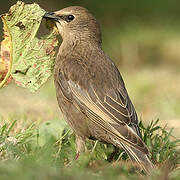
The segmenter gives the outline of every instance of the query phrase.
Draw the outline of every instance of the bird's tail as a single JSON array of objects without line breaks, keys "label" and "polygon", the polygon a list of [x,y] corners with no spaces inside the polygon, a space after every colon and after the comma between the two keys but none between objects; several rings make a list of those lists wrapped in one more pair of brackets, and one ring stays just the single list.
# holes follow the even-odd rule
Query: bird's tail
[{"label": "bird's tail", "polygon": [[148,154],[145,154],[137,149],[133,147],[123,143],[124,144],[121,144],[123,148],[129,156],[132,161],[137,163],[147,174],[150,174],[152,171],[154,167],[154,166],[150,160],[149,159],[147,155]]}]

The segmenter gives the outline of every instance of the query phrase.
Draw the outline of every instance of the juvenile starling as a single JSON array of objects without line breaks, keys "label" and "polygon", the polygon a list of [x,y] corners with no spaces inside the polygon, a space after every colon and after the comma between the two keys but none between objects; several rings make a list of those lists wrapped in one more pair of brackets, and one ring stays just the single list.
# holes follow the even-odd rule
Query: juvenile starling
[{"label": "juvenile starling", "polygon": [[85,138],[94,139],[110,143],[117,147],[123,148],[131,158],[131,160],[136,162],[149,174],[153,168],[153,166],[148,157],[149,152],[147,147],[141,138],[141,134],[138,125],[138,117],[129,97],[120,73],[113,62],[105,53],[102,49],[102,44],[100,28],[94,16],[85,8],[76,6],[72,6],[52,13],[48,12],[44,15],[45,18],[49,18],[56,21],[56,25],[63,40],[58,52],[55,64],[54,80],[55,82],[57,99],[61,110],[66,120],[75,133],[76,135],[77,155],[81,152],[84,147]]}]

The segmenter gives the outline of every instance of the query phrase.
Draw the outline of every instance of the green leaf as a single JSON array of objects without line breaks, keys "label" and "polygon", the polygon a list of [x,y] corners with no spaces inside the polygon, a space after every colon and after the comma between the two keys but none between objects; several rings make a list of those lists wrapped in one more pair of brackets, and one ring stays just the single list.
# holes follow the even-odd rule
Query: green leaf
[{"label": "green leaf", "polygon": [[[37,90],[43,84],[44,84],[52,73],[54,64],[55,57],[55,53],[54,49],[57,45],[57,40],[56,38],[57,32],[56,28],[51,26],[51,32],[47,35],[38,39],[36,35],[42,20],[44,13],[45,15],[45,10],[39,7],[39,5],[35,3],[33,4],[25,4],[19,0],[15,5],[10,8],[9,12],[1,16],[4,24],[4,28],[6,36],[10,37],[11,42],[10,53],[10,64],[7,76],[12,76],[16,83],[21,86],[27,88],[33,92]],[[7,77],[4,79],[8,79]]]}]

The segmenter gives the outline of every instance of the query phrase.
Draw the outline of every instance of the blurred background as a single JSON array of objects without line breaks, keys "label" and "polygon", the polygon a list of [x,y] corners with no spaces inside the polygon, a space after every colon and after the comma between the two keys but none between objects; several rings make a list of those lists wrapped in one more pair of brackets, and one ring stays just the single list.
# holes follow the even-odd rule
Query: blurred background
[{"label": "blurred background", "polygon": [[[160,119],[160,124],[164,126],[167,124],[169,128],[174,128],[174,133],[180,138],[180,131],[177,130],[180,128],[180,43],[180,1],[176,0],[153,0],[149,1],[141,0],[136,1],[128,0],[102,0],[104,1],[91,0],[87,1],[83,0],[44,0],[28,1],[24,0],[25,3],[37,2],[44,10],[53,11],[69,6],[76,5],[87,7],[95,16],[101,25],[103,40],[103,47],[105,51],[113,60],[120,70],[123,77],[130,96],[136,109],[140,119],[147,123],[152,120]],[[53,77],[36,93],[32,95],[28,90],[17,87],[12,83],[8,86],[0,90],[0,116],[7,120],[9,116],[22,118],[27,117],[27,119],[42,120],[60,119],[61,115],[56,102]],[[10,7],[18,1],[13,0],[0,0],[0,14],[7,12]],[[2,27],[2,22],[0,22],[0,40],[3,40]]]}]

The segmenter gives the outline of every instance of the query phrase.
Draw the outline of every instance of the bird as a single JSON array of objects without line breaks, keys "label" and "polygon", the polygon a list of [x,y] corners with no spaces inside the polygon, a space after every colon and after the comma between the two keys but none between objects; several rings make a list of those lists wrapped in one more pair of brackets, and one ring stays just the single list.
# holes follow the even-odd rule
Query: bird
[{"label": "bird", "polygon": [[149,157],[149,149],[143,141],[139,127],[139,123],[137,114],[126,89],[125,84],[119,71],[115,64],[107,54],[102,50],[102,39],[100,26],[96,19],[86,8],[78,6],[72,6],[53,12],[46,12],[43,17],[54,21],[62,38],[62,42],[57,53],[54,70],[54,82],[56,90],[56,95],[59,106],[64,118],[70,126],[74,132],[76,137],[76,143],[77,157],[85,148],[85,140],[88,139],[98,140],[104,142],[112,144],[116,147],[124,149],[132,161],[136,162],[148,175],[153,170],[154,166]]}]

